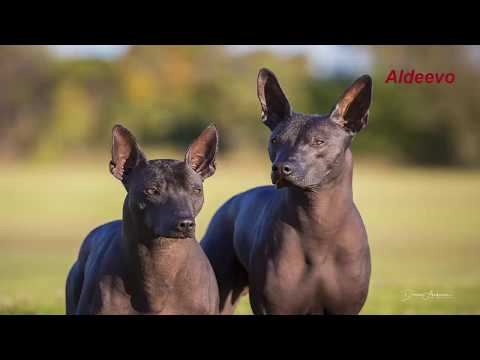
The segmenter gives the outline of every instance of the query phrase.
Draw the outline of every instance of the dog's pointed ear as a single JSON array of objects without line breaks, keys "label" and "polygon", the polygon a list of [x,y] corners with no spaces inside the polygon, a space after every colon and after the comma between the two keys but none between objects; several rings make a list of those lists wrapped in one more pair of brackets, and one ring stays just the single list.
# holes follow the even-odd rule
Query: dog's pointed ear
[{"label": "dog's pointed ear", "polygon": [[258,72],[257,85],[257,93],[262,109],[261,120],[272,130],[282,121],[289,118],[291,115],[292,110],[290,104],[279,83],[274,73],[268,69],[263,68]]},{"label": "dog's pointed ear", "polygon": [[218,133],[216,127],[212,124],[205,129],[192,143],[187,150],[185,157],[185,162],[204,179],[213,175],[216,169],[216,155],[218,148]]},{"label": "dog's pointed ear", "polygon": [[363,75],[354,82],[344,93],[339,100],[330,114],[330,118],[352,135],[357,133],[368,124],[368,116],[372,93],[372,78],[368,75]]},{"label": "dog's pointed ear", "polygon": [[121,181],[126,185],[128,177],[132,170],[142,162],[146,162],[146,158],[145,156],[138,146],[135,138],[128,129],[118,124],[112,128],[112,158],[109,165],[110,171],[112,175]]}]

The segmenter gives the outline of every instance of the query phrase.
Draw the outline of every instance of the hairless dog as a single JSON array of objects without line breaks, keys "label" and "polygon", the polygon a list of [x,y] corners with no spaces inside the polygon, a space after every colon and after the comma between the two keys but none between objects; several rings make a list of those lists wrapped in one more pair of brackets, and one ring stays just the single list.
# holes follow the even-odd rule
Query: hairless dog
[{"label": "hairless dog", "polygon": [[218,314],[219,300],[217,281],[207,258],[195,238],[195,218],[203,204],[203,180],[214,173],[218,138],[216,128],[210,125],[190,146],[183,161],[171,160],[147,160],[131,133],[124,127],[116,125],[113,130],[112,159],[110,163],[110,172],[122,182],[127,191],[123,209],[123,219],[105,224],[93,230],[82,243],[78,258],[69,273],[66,286],[66,314]]},{"label": "hairless dog", "polygon": [[273,186],[258,187],[237,195],[225,203],[215,214],[201,243],[214,269],[219,285],[221,314],[232,313],[241,295],[249,291],[252,310],[256,314],[358,314],[367,298],[371,267],[367,234],[361,217],[352,199],[352,157],[350,146],[353,138],[367,123],[371,97],[372,79],[367,75],[360,77],[345,91],[328,115],[307,115],[294,112],[275,75],[267,69],[261,69],[258,76],[257,89],[262,111],[261,120],[271,131],[268,150],[272,165],[271,175]]}]

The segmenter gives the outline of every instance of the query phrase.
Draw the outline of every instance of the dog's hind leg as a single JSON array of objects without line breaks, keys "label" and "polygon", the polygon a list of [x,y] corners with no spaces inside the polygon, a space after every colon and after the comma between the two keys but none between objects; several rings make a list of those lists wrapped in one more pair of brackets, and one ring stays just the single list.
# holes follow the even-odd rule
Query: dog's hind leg
[{"label": "dog's hind leg", "polygon": [[70,270],[67,278],[66,287],[66,314],[71,315],[75,314],[79,301],[82,287],[83,283],[83,269],[81,269],[77,260],[74,264]]},{"label": "dog's hind leg", "polygon": [[67,277],[65,293],[66,295],[66,314],[69,315],[76,314],[78,309],[77,309],[83,289],[85,268],[91,248],[91,233],[85,239],[82,244],[80,248],[79,255],[77,261],[73,265],[69,272]]},{"label": "dog's hind leg", "polygon": [[246,271],[238,260],[234,249],[233,240],[234,233],[233,224],[229,215],[230,209],[228,209],[229,203],[227,203],[215,214],[201,243],[201,245],[209,260],[212,266],[216,276],[219,288],[220,302],[220,314],[232,314],[242,295],[246,294],[248,290],[248,276]]},{"label": "dog's hind leg", "polygon": [[248,293],[248,274],[240,263],[234,258],[230,257],[227,264],[219,273],[220,281],[222,284],[220,292],[220,314],[233,314],[240,298]]}]

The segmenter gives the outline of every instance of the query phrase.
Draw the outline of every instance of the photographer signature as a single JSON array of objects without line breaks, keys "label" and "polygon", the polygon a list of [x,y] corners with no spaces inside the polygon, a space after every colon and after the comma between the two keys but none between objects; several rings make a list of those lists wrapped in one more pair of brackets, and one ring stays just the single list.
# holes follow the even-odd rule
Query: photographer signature
[{"label": "photographer signature", "polygon": [[437,292],[432,290],[425,292],[417,292],[413,290],[407,290],[403,292],[403,296],[401,300],[402,302],[407,301],[414,298],[419,298],[423,300],[428,300],[449,299],[454,298],[453,294]]}]

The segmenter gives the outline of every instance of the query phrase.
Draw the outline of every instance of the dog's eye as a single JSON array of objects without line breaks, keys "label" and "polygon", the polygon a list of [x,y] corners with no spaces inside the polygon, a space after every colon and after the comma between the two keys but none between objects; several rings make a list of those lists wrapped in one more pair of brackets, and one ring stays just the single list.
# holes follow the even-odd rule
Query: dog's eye
[{"label": "dog's eye", "polygon": [[277,137],[272,137],[271,139],[271,143],[274,144],[276,144],[278,141]]},{"label": "dog's eye", "polygon": [[323,145],[325,142],[324,140],[318,139],[314,139],[312,143],[312,145],[317,146]]}]

